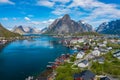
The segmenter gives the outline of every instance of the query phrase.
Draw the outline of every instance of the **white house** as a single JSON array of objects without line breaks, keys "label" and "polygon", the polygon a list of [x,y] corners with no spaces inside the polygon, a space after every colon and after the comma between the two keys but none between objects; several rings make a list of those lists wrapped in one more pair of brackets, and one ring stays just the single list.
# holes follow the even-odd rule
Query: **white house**
[{"label": "white house", "polygon": [[111,39],[110,42],[115,43],[116,42],[115,39]]},{"label": "white house", "polygon": [[111,50],[112,50],[112,47],[109,47],[106,49]]},{"label": "white house", "polygon": [[98,50],[98,47],[95,47],[94,50]]},{"label": "white house", "polygon": [[84,39],[78,39],[78,43],[80,43],[84,42]]},{"label": "white house", "polygon": [[86,60],[84,60],[78,63],[78,67],[83,68],[88,67],[89,66],[89,62]]},{"label": "white house", "polygon": [[89,56],[88,54],[88,59],[93,59],[94,57],[91,53]]},{"label": "white house", "polygon": [[98,61],[98,63],[103,64],[105,60],[105,58],[103,57],[97,57],[99,58],[95,58],[93,61],[95,62]]},{"label": "white house", "polygon": [[99,42],[98,46],[102,47],[106,47],[106,44],[100,44]]},{"label": "white house", "polygon": [[119,59],[120,59],[120,51],[116,51],[118,52],[113,53],[113,56]]},{"label": "white house", "polygon": [[100,54],[106,54],[109,50],[108,49],[101,48],[98,50],[102,53]]},{"label": "white house", "polygon": [[100,56],[100,51],[98,50],[94,50],[93,52],[92,50],[92,55],[96,56]]},{"label": "white house", "polygon": [[77,54],[76,58],[79,59],[84,58],[82,57],[86,54],[85,53],[81,51]]},{"label": "white house", "polygon": [[103,44],[107,44],[107,43],[106,39],[104,42],[103,40]]}]

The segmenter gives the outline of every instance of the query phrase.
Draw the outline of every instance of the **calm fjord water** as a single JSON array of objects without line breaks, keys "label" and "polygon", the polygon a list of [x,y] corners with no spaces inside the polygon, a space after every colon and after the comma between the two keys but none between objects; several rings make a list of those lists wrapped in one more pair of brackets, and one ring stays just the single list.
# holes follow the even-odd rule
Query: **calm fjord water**
[{"label": "calm fjord water", "polygon": [[47,65],[49,61],[54,61],[54,59],[64,53],[68,53],[69,51],[69,49],[58,43],[57,44],[57,40],[58,39],[47,36],[41,36],[43,37],[32,39],[34,40],[23,40],[15,41],[5,46],[0,52],[0,80],[25,80],[26,77],[34,75],[39,73],[43,71],[44,69],[45,71],[46,65]]}]

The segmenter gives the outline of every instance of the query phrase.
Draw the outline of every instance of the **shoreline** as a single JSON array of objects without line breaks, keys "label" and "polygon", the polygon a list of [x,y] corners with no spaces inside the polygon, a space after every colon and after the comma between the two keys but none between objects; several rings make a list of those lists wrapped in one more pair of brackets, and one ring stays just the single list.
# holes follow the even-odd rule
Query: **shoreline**
[{"label": "shoreline", "polygon": [[58,56],[57,59],[56,57],[54,62],[47,62],[52,65],[51,66],[47,66],[46,64],[46,69],[44,70],[39,74],[35,76],[27,76],[29,77],[24,80],[51,80],[52,79],[53,80],[54,79],[56,74],[55,69],[60,66],[60,65],[65,63],[65,61],[69,59],[71,55],[72,54],[61,54],[61,56]]}]

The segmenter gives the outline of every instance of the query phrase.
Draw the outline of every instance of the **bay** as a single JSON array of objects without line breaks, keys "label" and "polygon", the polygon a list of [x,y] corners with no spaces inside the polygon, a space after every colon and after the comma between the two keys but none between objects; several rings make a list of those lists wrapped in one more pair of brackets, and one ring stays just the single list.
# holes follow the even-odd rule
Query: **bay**
[{"label": "bay", "polygon": [[54,59],[64,53],[69,53],[70,51],[69,49],[62,45],[63,44],[58,43],[59,39],[51,37],[52,36],[40,36],[40,38],[34,38],[30,40],[20,40],[12,42],[8,44],[3,48],[0,51],[0,80],[25,80],[26,77],[31,76],[38,74],[39,74],[46,69],[46,65],[47,65],[49,61],[54,61]]}]

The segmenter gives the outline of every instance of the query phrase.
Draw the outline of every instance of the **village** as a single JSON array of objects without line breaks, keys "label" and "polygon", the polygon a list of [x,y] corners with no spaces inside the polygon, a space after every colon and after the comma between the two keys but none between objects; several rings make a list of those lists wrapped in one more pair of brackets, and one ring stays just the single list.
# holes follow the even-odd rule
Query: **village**
[{"label": "village", "polygon": [[49,65],[47,65],[47,69],[52,69],[52,72],[46,77],[40,76],[42,77],[38,77],[35,79],[34,78],[30,76],[27,78],[25,79],[28,80],[120,80],[120,70],[119,72],[120,58],[120,40],[119,38],[103,37],[88,37],[84,36],[80,37],[66,37],[60,41],[65,46],[73,50],[74,51],[73,54],[68,54],[70,53],[64,54],[63,54],[59,57],[55,59],[55,62],[49,62]]}]

